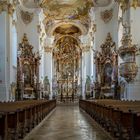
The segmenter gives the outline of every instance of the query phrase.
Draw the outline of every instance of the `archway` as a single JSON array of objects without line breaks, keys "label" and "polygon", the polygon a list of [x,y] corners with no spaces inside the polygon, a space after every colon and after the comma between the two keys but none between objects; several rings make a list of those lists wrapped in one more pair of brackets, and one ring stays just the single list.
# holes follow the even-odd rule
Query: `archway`
[{"label": "archway", "polygon": [[79,90],[78,88],[80,84],[80,80],[81,56],[81,50],[78,42],[74,37],[66,35],[67,36],[64,36],[58,40],[57,41],[54,48],[53,52],[54,68],[54,73],[55,81],[57,84],[57,89],[58,100],[62,102],[64,102],[75,101],[79,95]]}]

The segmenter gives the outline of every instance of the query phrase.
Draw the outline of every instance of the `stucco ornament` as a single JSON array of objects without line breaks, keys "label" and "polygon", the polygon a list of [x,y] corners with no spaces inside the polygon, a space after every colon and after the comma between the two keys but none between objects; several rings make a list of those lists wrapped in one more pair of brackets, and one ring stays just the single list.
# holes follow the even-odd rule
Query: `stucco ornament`
[{"label": "stucco ornament", "polygon": [[93,1],[95,5],[95,6],[99,7],[103,7],[107,6],[112,3],[112,0],[95,0]]},{"label": "stucco ornament", "polygon": [[21,10],[20,12],[22,20],[25,24],[28,24],[32,22],[34,15],[33,13],[28,13],[30,12],[26,11]]},{"label": "stucco ornament", "polygon": [[106,23],[107,23],[112,19],[113,15],[113,9],[109,9],[111,10],[106,10],[101,12],[101,19]]},{"label": "stucco ornament", "polygon": [[4,11],[7,11],[9,15],[13,15],[13,14],[15,10],[15,3],[10,3],[5,0],[1,0],[3,1],[0,1],[0,13]]}]

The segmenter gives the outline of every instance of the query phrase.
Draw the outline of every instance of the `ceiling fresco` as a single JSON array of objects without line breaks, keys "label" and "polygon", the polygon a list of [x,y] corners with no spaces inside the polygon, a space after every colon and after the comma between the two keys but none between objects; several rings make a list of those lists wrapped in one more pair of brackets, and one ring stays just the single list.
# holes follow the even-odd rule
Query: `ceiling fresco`
[{"label": "ceiling fresco", "polygon": [[89,9],[93,6],[93,2],[92,2],[88,0],[70,0],[72,1],[66,0],[61,0],[63,1],[57,0],[43,0],[41,4],[41,6],[43,9],[46,16],[47,17],[51,17],[57,20],[72,19],[77,19],[81,16],[84,16],[88,14]]},{"label": "ceiling fresco", "polygon": [[112,2],[112,0],[94,0],[94,2],[95,6],[102,7],[104,7],[110,5]]},{"label": "ceiling fresco", "polygon": [[[81,3],[83,0],[19,0],[25,7],[30,8],[34,8],[39,7],[41,3],[48,3],[49,5],[51,4],[55,4],[57,3],[59,5],[64,5],[62,6],[66,5],[68,6],[72,5],[71,6],[76,4],[77,3]],[[111,4],[113,0],[84,0],[86,2],[91,2],[93,1],[94,5],[94,6],[101,7],[107,6]]]},{"label": "ceiling fresco", "polygon": [[22,4],[23,5],[27,8],[38,8],[41,1],[39,0],[20,0],[20,1]]},{"label": "ceiling fresco", "polygon": [[57,33],[61,34],[66,35],[72,34],[70,35],[77,34],[81,35],[81,32],[79,28],[73,25],[69,24],[64,24],[66,25],[62,25],[56,28],[54,32],[54,34],[59,34]]},{"label": "ceiling fresco", "polygon": [[[107,6],[111,4],[113,0],[20,0],[21,4],[27,8],[42,8],[45,15],[44,22],[46,32],[48,36],[53,36],[57,34],[68,35],[72,35],[77,34],[78,36],[83,35],[85,35],[88,31],[89,30],[91,21],[90,22],[90,17],[89,13],[91,8],[95,6],[99,7],[103,7]],[[56,25],[60,24],[59,26]],[[61,24],[62,23],[63,23],[65,24]]]}]

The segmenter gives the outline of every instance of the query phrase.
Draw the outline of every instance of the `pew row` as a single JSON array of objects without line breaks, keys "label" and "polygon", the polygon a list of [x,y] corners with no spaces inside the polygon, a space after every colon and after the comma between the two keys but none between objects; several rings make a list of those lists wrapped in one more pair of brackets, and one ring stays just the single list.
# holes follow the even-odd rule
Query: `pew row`
[{"label": "pew row", "polygon": [[37,125],[44,119],[46,115],[56,107],[56,100],[48,100],[50,101],[44,100],[31,100],[29,101],[20,101],[14,102],[0,103],[0,140],[16,140],[21,139]]},{"label": "pew row", "polygon": [[80,100],[79,103],[80,108],[81,108],[87,113],[96,121],[107,131],[111,134],[114,139],[125,140],[140,140],[140,101],[127,101],[111,100],[103,99],[101,100]]}]

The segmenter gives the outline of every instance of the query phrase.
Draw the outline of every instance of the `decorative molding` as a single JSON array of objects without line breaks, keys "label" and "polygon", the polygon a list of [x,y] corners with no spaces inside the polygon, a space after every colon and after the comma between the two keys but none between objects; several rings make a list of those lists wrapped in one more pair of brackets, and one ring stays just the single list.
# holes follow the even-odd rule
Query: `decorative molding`
[{"label": "decorative molding", "polygon": [[117,81],[118,72],[117,68],[118,64],[118,54],[116,49],[116,45],[112,38],[110,33],[108,33],[106,39],[104,43],[100,46],[101,50],[99,53],[98,50],[95,54],[95,60],[97,75],[96,74],[97,80],[101,85],[102,90],[103,88],[103,94],[105,89],[110,91],[107,92],[110,92],[112,82],[115,81]]},{"label": "decorative molding", "polygon": [[[17,84],[17,93],[20,95],[18,95],[21,100],[25,97],[29,98],[31,97],[35,98],[34,97],[38,98],[39,92],[38,93],[40,85],[39,84],[39,70],[40,60],[41,58],[38,50],[35,54],[33,51],[33,46],[29,44],[29,42],[26,34],[24,34],[22,41],[19,45],[18,51],[17,64],[17,81],[20,81]],[[36,94],[33,93],[34,90]]]},{"label": "decorative molding", "polygon": [[27,59],[32,58],[33,58],[35,54],[33,52],[33,46],[29,44],[29,42],[26,34],[24,34],[22,41],[19,45],[19,49],[21,54],[20,53],[20,57],[25,58],[29,58]]},{"label": "decorative molding", "polygon": [[45,52],[50,53],[52,53],[53,49],[53,47],[44,47]]},{"label": "decorative molding", "polygon": [[86,52],[90,51],[90,46],[84,46],[86,47],[82,47],[82,52]]},{"label": "decorative molding", "polygon": [[15,3],[12,4],[7,2],[6,0],[2,0],[4,1],[0,1],[0,13],[4,11],[7,11],[9,15],[13,15],[13,14],[15,10]]},{"label": "decorative molding", "polygon": [[113,9],[109,9],[111,10],[106,10],[101,12],[101,19],[106,23],[107,23],[112,19],[113,15]]},{"label": "decorative molding", "polygon": [[41,27],[41,25],[37,25],[37,32],[40,34],[42,30]]},{"label": "decorative molding", "polygon": [[115,0],[116,3],[117,1],[119,5],[123,12],[130,8],[131,7],[133,7],[135,9],[138,7],[140,7],[140,1],[138,0],[130,0],[132,1],[126,0]]},{"label": "decorative molding", "polygon": [[93,0],[94,5],[97,7],[105,7],[109,6],[112,2],[112,0]]},{"label": "decorative molding", "polygon": [[95,24],[94,25],[93,23],[92,30],[94,34],[97,30],[97,25]]},{"label": "decorative molding", "polygon": [[32,22],[34,14],[32,13],[27,12],[29,11],[25,11],[21,10],[20,12],[21,16],[22,19],[25,24],[28,24]]}]

